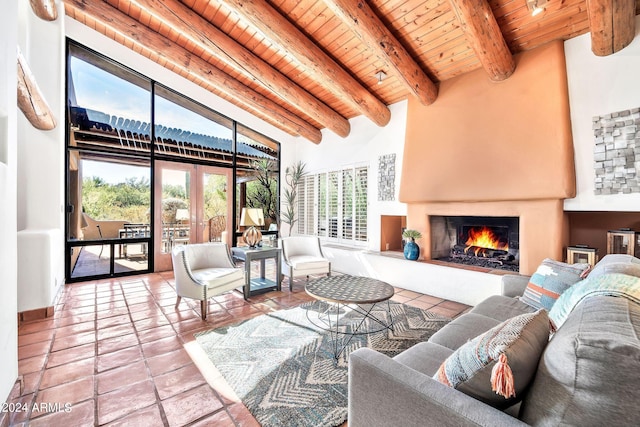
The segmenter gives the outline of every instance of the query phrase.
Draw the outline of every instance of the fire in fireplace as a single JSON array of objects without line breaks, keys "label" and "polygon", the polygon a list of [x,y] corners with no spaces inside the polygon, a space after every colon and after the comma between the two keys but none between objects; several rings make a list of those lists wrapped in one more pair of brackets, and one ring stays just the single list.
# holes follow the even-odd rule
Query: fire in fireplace
[{"label": "fire in fireplace", "polygon": [[448,262],[514,271],[518,271],[519,252],[518,237],[518,218],[514,217],[436,216],[431,216],[430,221],[430,227],[432,235],[432,258]]}]

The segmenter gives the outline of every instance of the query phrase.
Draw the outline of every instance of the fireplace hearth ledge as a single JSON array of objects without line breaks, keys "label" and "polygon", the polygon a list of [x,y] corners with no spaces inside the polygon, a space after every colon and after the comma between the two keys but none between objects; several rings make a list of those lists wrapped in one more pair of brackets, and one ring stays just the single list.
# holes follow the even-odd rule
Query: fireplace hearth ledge
[{"label": "fireplace hearth ledge", "polygon": [[496,274],[448,265],[446,263],[411,261],[392,255],[384,255],[379,252],[364,250],[342,249],[332,245],[323,245],[323,254],[331,260],[333,270],[341,273],[371,277],[384,281],[394,286],[413,291],[474,306],[491,295],[501,294],[501,274]]}]

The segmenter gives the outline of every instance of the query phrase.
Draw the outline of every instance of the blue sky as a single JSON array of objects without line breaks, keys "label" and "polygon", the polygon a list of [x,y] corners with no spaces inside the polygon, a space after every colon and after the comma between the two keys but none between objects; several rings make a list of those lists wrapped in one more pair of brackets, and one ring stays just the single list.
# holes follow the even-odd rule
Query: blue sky
[{"label": "blue sky", "polygon": [[[77,103],[81,107],[88,108],[112,115],[146,122],[150,122],[150,96],[149,91],[124,80],[77,58],[71,57],[71,67]],[[185,129],[198,133],[226,138],[231,138],[230,130],[187,109],[177,105],[157,95],[156,100],[156,123],[169,127]]]},{"label": "blue sky", "polygon": [[[150,91],[127,81],[78,58],[72,55],[70,64],[76,101],[79,107],[87,108],[111,115],[150,123]],[[162,97],[156,95],[156,123],[172,128],[183,129],[198,133],[227,139],[231,139],[231,130]],[[83,177],[97,176],[112,184],[123,182],[125,178],[142,177],[149,179],[149,168],[84,160],[83,165]],[[248,138],[238,134],[238,140],[243,141]]]},{"label": "blue sky", "polygon": [[86,160],[82,160],[82,164],[83,178],[87,178],[93,176],[102,178],[106,182],[112,184],[122,183],[128,178],[146,178],[148,182],[150,179],[150,167],[144,167],[102,162]]}]

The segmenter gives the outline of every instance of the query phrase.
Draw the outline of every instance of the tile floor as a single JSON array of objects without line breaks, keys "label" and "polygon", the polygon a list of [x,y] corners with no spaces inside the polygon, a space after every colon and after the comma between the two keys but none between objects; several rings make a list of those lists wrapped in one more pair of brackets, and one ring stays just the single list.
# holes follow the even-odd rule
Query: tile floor
[{"label": "tile floor", "polygon": [[[210,386],[192,361],[184,346],[194,340],[193,333],[241,321],[270,311],[291,308],[311,299],[304,291],[304,280],[296,280],[293,293],[288,290],[288,279],[284,280],[282,292],[274,291],[244,300],[240,292],[228,293],[212,299],[208,319],[203,322],[199,316],[199,303],[183,299],[179,307],[175,308],[176,295],[174,290],[172,272],[65,285],[53,318],[25,323],[19,327],[18,347],[19,373],[22,377],[22,392],[19,382],[14,388],[9,401],[15,411],[0,413],[0,426],[199,426],[254,426],[258,424],[242,403],[223,398],[220,385]],[[397,288],[393,300],[433,311],[454,318],[469,308],[465,305]],[[69,403],[66,407],[54,403]]]}]

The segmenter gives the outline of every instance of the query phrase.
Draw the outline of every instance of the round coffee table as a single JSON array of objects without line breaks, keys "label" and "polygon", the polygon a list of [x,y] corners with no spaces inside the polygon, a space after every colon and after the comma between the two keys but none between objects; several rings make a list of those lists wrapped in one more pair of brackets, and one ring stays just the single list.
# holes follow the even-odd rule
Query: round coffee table
[{"label": "round coffee table", "polygon": [[[327,309],[323,312],[318,314],[317,319],[313,319],[307,310],[307,317],[314,325],[331,333],[334,344],[334,356],[337,361],[354,335],[374,333],[389,329],[394,330],[389,301],[394,294],[394,288],[388,283],[368,277],[345,275],[335,275],[320,278],[307,283],[305,290],[309,295],[318,300],[328,303]],[[376,304],[387,301],[387,320],[375,316],[372,311]],[[344,317],[346,305],[359,315],[355,320],[351,318],[348,322]],[[373,323],[377,327],[363,327],[367,323]],[[343,339],[338,339],[341,334]],[[354,325],[350,329],[349,324]],[[343,317],[341,322],[341,313]]]}]

